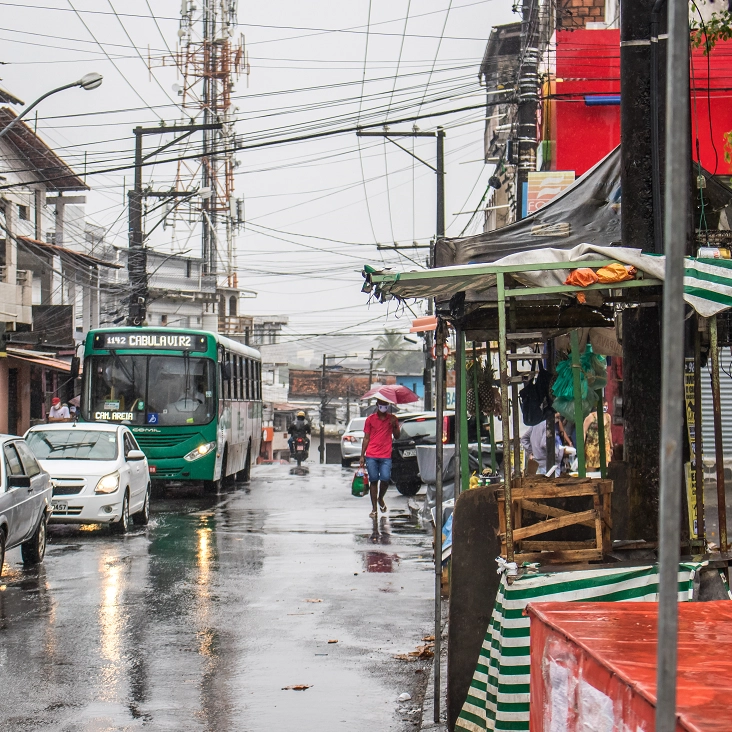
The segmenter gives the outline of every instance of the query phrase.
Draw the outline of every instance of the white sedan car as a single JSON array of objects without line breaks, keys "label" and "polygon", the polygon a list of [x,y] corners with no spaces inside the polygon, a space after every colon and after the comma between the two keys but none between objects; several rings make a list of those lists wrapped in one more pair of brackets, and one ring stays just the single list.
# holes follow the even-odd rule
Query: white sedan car
[{"label": "white sedan car", "polygon": [[131,518],[137,524],[148,524],[150,508],[150,480],[147,460],[129,429],[123,425],[103,423],[57,423],[32,427],[25,435],[26,442],[35,454],[44,470],[50,474],[53,489],[51,521],[57,523],[108,523],[116,533],[124,533],[128,530]]}]

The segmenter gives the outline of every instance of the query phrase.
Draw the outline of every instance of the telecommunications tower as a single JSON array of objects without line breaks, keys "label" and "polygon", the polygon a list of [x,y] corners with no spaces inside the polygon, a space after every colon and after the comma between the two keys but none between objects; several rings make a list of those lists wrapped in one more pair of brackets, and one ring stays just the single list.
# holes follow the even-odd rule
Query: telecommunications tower
[{"label": "telecommunications tower", "polygon": [[181,105],[188,121],[203,124],[222,124],[221,129],[203,131],[203,156],[198,160],[179,161],[176,176],[176,190],[190,190],[196,186],[211,191],[210,196],[202,199],[195,215],[190,209],[187,216],[176,216],[175,221],[187,218],[189,224],[201,224],[201,250],[204,274],[215,278],[220,286],[236,287],[234,240],[236,231],[243,221],[243,202],[234,195],[234,169],[238,164],[232,151],[236,141],[232,95],[235,83],[242,73],[250,73],[246,57],[244,36],[237,33],[237,0],[182,0],[178,49],[173,60],[182,77],[182,83],[175,88],[181,99]]}]

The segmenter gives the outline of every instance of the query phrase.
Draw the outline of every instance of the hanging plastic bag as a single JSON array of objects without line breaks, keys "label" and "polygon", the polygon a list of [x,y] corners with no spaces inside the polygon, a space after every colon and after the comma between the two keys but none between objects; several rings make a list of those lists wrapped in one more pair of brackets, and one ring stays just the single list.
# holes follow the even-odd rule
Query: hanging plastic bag
[{"label": "hanging plastic bag", "polygon": [[351,491],[353,496],[358,497],[362,497],[369,492],[369,486],[368,479],[364,470],[359,468],[355,473],[352,482]]},{"label": "hanging plastic bag", "polygon": [[[597,392],[605,387],[607,383],[607,372],[606,359],[594,353],[589,343],[580,358],[580,395],[583,419],[596,409],[598,400]],[[551,390],[554,396],[553,408],[571,423],[575,422],[574,382],[573,378],[571,357],[558,363],[556,369],[556,378]]]},{"label": "hanging plastic bag", "polygon": [[532,371],[538,365],[538,375],[533,379],[526,383],[519,394],[524,425],[531,426],[537,425],[553,415],[552,404],[549,387],[551,378],[540,360],[535,360],[532,365]]}]

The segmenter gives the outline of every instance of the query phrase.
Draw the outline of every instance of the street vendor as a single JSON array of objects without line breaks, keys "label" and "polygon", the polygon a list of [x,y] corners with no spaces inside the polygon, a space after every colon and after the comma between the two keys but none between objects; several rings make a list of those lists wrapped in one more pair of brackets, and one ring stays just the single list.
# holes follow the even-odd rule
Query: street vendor
[{"label": "street vendor", "polygon": [[[538,463],[537,474],[546,474],[547,468],[547,451],[546,422],[543,421],[538,424],[528,428],[521,438],[521,443],[527,456],[532,458]],[[572,456],[577,453],[573,447],[564,445],[559,430],[555,430],[555,465],[560,466],[565,455]],[[562,470],[557,467],[557,475]]]}]

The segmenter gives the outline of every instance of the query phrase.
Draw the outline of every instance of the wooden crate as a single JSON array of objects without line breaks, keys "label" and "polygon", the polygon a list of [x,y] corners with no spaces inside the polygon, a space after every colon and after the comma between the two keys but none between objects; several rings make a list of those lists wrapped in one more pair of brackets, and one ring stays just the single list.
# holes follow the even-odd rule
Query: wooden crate
[{"label": "wooden crate", "polygon": [[[602,559],[611,549],[611,500],[613,485],[612,480],[587,478],[547,478],[543,476],[527,476],[512,482],[512,513],[514,556],[515,562],[538,562],[542,564],[581,562]],[[541,535],[551,531],[573,525],[583,525],[594,529],[594,538],[586,541],[570,541],[542,540]],[[585,497],[587,506],[584,510],[574,512],[546,504],[545,499]],[[506,558],[505,492],[502,484],[495,489],[499,510],[499,526],[502,543],[502,555]],[[528,516],[523,515],[525,511],[544,516],[544,520],[529,522]]]}]

